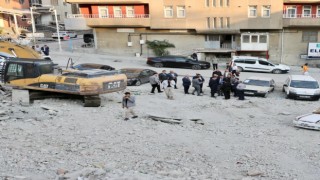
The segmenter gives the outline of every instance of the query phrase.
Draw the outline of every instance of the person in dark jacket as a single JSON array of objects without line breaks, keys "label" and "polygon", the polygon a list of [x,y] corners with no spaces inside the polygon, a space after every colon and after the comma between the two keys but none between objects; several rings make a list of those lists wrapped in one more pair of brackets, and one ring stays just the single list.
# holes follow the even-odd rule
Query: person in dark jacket
[{"label": "person in dark jacket", "polygon": [[44,45],[41,49],[44,54],[44,55],[49,56],[49,47],[46,45]]},{"label": "person in dark jacket", "polygon": [[237,94],[239,98],[239,100],[244,100],[245,99],[244,96],[244,90],[246,87],[246,85],[241,81],[239,81],[239,83],[236,88],[237,88]]},{"label": "person in dark jacket", "polygon": [[191,81],[189,75],[186,75],[182,80],[184,88],[184,90],[185,94],[189,94],[189,92],[188,91],[191,84]]},{"label": "person in dark jacket", "polygon": [[168,80],[169,78],[169,76],[166,72],[166,70],[163,70],[162,73],[159,74],[159,79],[161,83],[165,80]]},{"label": "person in dark jacket", "polygon": [[174,88],[177,89],[178,89],[177,86],[177,80],[178,74],[171,70],[169,74],[170,78],[172,78],[175,82]]},{"label": "person in dark jacket", "polygon": [[216,74],[214,74],[212,78],[211,78],[209,82],[209,86],[211,90],[211,97],[215,97],[215,92],[216,94],[218,89],[219,83],[218,75]]},{"label": "person in dark jacket", "polygon": [[231,83],[231,79],[228,74],[228,77],[224,78],[224,80],[223,84],[221,88],[225,97],[225,99],[230,99],[230,94],[232,86]]}]

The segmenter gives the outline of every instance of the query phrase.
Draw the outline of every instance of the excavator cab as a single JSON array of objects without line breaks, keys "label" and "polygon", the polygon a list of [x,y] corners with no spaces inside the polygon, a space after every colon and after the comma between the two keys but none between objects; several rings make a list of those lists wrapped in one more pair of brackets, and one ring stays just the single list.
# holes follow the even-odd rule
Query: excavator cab
[{"label": "excavator cab", "polygon": [[33,79],[38,77],[42,75],[43,74],[52,74],[53,72],[53,64],[51,60],[28,59],[11,59],[6,61],[4,67],[3,65],[2,81],[5,83],[9,83],[14,80],[25,79]]}]

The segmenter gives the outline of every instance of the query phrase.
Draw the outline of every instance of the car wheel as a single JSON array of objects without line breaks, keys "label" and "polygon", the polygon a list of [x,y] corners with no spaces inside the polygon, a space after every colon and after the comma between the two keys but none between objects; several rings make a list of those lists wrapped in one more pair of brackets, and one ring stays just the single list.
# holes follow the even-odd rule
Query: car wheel
[{"label": "car wheel", "polygon": [[284,86],[282,89],[282,92],[285,92]]},{"label": "car wheel", "polygon": [[164,67],[163,66],[163,64],[161,63],[155,63],[154,66],[158,68]]},{"label": "car wheel", "polygon": [[269,93],[267,91],[263,97],[266,98],[267,98]]},{"label": "car wheel", "polygon": [[289,99],[290,99],[290,93],[286,93],[286,97],[284,98]]},{"label": "car wheel", "polygon": [[140,86],[141,85],[141,81],[139,80],[137,80],[135,84],[136,86]]},{"label": "car wheel", "polygon": [[319,97],[317,97],[313,98],[314,101],[318,101],[319,99]]},{"label": "car wheel", "polygon": [[193,64],[192,69],[196,70],[200,70],[201,68],[201,66],[199,65],[194,65]]},{"label": "car wheel", "polygon": [[242,67],[238,67],[238,71],[241,72],[243,72],[243,68]]},{"label": "car wheel", "polygon": [[277,74],[281,74],[283,72],[279,69],[276,69],[272,71],[274,72],[272,73]]}]

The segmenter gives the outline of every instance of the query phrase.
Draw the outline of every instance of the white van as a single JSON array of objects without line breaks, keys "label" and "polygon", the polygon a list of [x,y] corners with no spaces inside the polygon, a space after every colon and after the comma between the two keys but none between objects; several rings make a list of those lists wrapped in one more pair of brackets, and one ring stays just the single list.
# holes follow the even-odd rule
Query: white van
[{"label": "white van", "polygon": [[232,64],[236,64],[238,68],[238,71],[246,71],[265,72],[271,72],[277,74],[290,72],[290,67],[286,65],[280,64],[274,64],[270,62],[266,59],[257,57],[245,56],[234,56],[232,60]]},{"label": "white van", "polygon": [[290,75],[285,82],[283,86],[283,90],[286,94],[286,98],[290,98],[299,99],[297,98],[306,99],[319,100],[320,96],[320,92],[319,83],[317,80],[310,76],[304,75]]}]

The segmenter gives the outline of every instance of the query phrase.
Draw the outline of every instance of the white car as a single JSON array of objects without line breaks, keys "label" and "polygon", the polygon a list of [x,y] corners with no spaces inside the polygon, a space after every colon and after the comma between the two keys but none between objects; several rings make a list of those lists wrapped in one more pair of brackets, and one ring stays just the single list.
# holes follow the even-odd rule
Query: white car
[{"label": "white car", "polygon": [[300,99],[304,99],[319,100],[320,96],[320,90],[319,83],[317,80],[310,76],[306,75],[290,75],[286,80],[283,86],[283,92],[285,92],[286,96],[286,98]]},{"label": "white car", "polygon": [[294,126],[303,128],[316,130],[320,130],[320,109],[312,113],[303,115],[296,117],[293,121]]},{"label": "white car", "polygon": [[244,94],[247,95],[260,96],[267,97],[269,93],[273,91],[275,86],[275,82],[272,78],[262,77],[250,77],[243,81],[243,82],[246,86],[243,91],[244,91]]},{"label": "white car", "polygon": [[[77,33],[73,31],[59,31],[60,39],[77,38],[75,37],[77,37]],[[57,39],[58,37],[58,33],[53,33],[52,36],[52,38]]]},{"label": "white car", "polygon": [[290,67],[286,65],[280,64],[274,64],[270,62],[266,59],[257,57],[245,56],[233,56],[232,63],[232,65],[236,64],[239,72],[244,71],[264,72],[271,72],[276,74],[285,73],[286,73],[290,71]]}]

